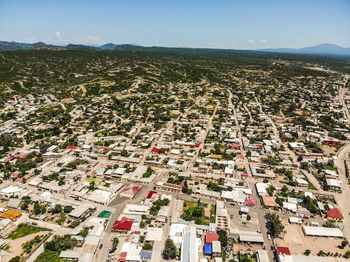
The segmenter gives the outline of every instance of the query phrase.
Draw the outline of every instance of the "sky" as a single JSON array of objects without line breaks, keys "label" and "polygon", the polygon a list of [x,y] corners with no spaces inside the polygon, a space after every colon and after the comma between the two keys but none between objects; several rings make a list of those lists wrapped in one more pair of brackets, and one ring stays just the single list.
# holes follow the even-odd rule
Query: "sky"
[{"label": "sky", "polygon": [[99,45],[111,42],[118,44],[134,44],[146,46],[191,47],[243,49],[277,48],[282,47],[296,48],[325,43],[333,43],[345,47],[350,47],[350,0],[172,0],[128,0],[122,1],[114,0],[0,0],[0,40],[32,43],[40,41],[53,44],[62,45],[70,43],[78,44]]}]

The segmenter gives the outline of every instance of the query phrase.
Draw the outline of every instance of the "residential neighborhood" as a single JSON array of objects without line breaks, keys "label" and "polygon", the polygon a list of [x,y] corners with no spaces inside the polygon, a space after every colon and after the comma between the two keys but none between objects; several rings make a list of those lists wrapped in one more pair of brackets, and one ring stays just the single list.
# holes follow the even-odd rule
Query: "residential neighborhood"
[{"label": "residential neighborhood", "polygon": [[[249,57],[233,62],[223,56],[221,60],[209,57],[197,58],[175,55],[76,51],[63,51],[64,60],[57,51],[19,52],[2,53],[1,66],[17,71],[10,79],[2,79],[2,87],[11,87],[1,97],[0,110],[0,261],[109,261],[133,262],[140,261],[223,262],[227,261],[280,262],[347,261],[350,257],[350,196],[349,179],[350,157],[350,94],[348,76],[338,68],[318,61],[292,60],[295,58],[255,57],[262,63],[253,65]],[[39,78],[43,66],[47,67],[45,78]],[[29,85],[33,87],[33,93],[24,92]],[[46,85],[52,85],[54,90],[46,91]],[[210,62],[212,70],[205,67]],[[35,56],[42,56],[33,63]]]}]

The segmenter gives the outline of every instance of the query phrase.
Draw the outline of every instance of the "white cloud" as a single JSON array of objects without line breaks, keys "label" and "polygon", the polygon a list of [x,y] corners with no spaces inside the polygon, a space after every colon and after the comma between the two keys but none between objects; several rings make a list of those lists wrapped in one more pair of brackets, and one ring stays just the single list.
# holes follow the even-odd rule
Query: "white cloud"
[{"label": "white cloud", "polygon": [[261,40],[260,41],[260,42],[265,43],[268,41],[264,39],[263,39]]},{"label": "white cloud", "polygon": [[56,31],[55,34],[55,39],[57,42],[61,42],[62,40],[62,36],[60,31]]},{"label": "white cloud", "polygon": [[254,40],[248,40],[248,43],[253,44],[254,42]]}]

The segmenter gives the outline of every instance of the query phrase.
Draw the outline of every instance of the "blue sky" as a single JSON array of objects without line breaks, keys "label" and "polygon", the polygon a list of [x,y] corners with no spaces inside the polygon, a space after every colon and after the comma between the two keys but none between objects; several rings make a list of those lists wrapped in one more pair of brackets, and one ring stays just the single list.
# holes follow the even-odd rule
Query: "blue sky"
[{"label": "blue sky", "polygon": [[97,45],[109,42],[120,44],[128,43],[149,46],[153,45],[164,46],[227,48],[250,49],[273,47],[301,47],[324,43],[333,43],[346,47],[350,47],[350,0],[214,0],[173,0],[146,0],[142,1],[130,0],[121,1],[111,0],[0,0],[0,40],[27,42],[36,42],[41,41],[54,44],[76,43]]}]

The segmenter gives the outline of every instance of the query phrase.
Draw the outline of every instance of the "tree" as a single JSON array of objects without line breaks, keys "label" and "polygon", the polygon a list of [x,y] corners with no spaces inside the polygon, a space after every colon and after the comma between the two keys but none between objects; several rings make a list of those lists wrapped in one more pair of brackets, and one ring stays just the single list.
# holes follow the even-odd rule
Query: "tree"
[{"label": "tree", "polygon": [[266,226],[268,230],[271,237],[274,238],[279,237],[279,235],[283,232],[284,228],[284,226],[281,221],[279,215],[278,215],[274,213],[267,213],[265,216],[266,222]]},{"label": "tree", "polygon": [[63,209],[64,213],[70,213],[73,209],[73,207],[69,205],[67,207],[66,205]]},{"label": "tree", "polygon": [[304,255],[309,256],[311,253],[312,252],[308,249],[307,248],[304,252]]},{"label": "tree", "polygon": [[16,256],[12,258],[8,261],[11,262],[20,262],[20,257],[18,256]]},{"label": "tree", "polygon": [[116,237],[115,236],[112,240],[112,246],[110,250],[110,253],[116,252],[114,251],[116,250],[119,243],[119,239]]},{"label": "tree", "polygon": [[84,228],[80,230],[82,231],[79,232],[79,236],[80,235],[84,238],[87,236],[89,232],[89,228],[87,227],[82,227]]},{"label": "tree", "polygon": [[219,240],[221,243],[222,247],[226,247],[228,243],[228,239],[227,232],[224,230],[218,230],[217,232],[219,236]]},{"label": "tree", "polygon": [[347,244],[349,244],[347,240],[343,240],[341,243],[341,245],[339,246],[342,250],[343,249],[347,246],[349,245]]},{"label": "tree", "polygon": [[58,214],[56,213],[61,213],[62,211],[62,206],[60,204],[56,204],[50,211],[52,212],[50,213]]},{"label": "tree", "polygon": [[143,249],[146,250],[152,250],[153,247],[150,243],[146,242],[145,244],[144,242]]},{"label": "tree", "polygon": [[171,239],[167,239],[165,243],[164,249],[162,253],[162,255],[163,259],[167,260],[171,260],[176,259],[177,255],[178,255],[178,251],[174,243]]},{"label": "tree", "polygon": [[44,214],[46,211],[46,206],[42,205],[38,202],[35,202],[34,205],[33,209],[35,214],[35,215]]},{"label": "tree", "polygon": [[96,188],[95,181],[91,181],[88,188],[89,191],[94,191]]},{"label": "tree", "polygon": [[44,248],[46,250],[56,251],[60,251],[64,250],[71,249],[76,246],[77,242],[77,240],[69,235],[59,236],[55,235],[53,239],[54,240],[49,241],[45,243]]}]

